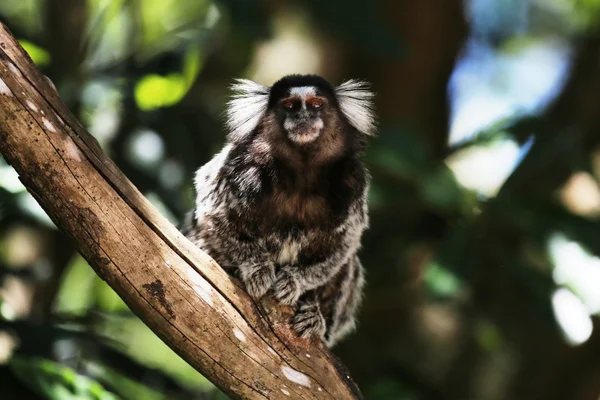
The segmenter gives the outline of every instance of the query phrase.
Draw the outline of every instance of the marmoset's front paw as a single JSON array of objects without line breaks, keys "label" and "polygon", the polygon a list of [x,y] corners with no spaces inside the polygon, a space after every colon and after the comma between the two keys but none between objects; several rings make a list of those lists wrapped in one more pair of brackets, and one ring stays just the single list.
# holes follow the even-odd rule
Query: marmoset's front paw
[{"label": "marmoset's front paw", "polygon": [[309,339],[315,337],[323,340],[326,330],[326,322],[319,308],[318,303],[314,302],[310,302],[308,303],[300,304],[296,313],[292,319],[292,327],[302,338]]},{"label": "marmoset's front paw", "polygon": [[245,285],[247,291],[251,297],[258,299],[265,295],[270,288],[272,287],[275,280],[275,269],[273,263],[258,264],[260,263],[250,263],[246,264],[239,265],[240,276]]},{"label": "marmoset's front paw", "polygon": [[276,280],[274,286],[274,295],[277,300],[281,303],[287,305],[292,305],[296,303],[302,294],[300,284],[297,279],[291,274],[284,270],[280,270],[277,274]]}]

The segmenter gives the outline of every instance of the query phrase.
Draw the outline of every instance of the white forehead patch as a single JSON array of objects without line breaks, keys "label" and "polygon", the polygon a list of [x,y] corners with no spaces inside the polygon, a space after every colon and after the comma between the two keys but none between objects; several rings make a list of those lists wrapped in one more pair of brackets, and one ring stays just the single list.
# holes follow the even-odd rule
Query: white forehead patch
[{"label": "white forehead patch", "polygon": [[291,88],[290,92],[290,96],[296,96],[302,98],[304,98],[308,96],[315,96],[316,94],[316,88],[312,86],[302,86],[300,87],[295,87]]}]

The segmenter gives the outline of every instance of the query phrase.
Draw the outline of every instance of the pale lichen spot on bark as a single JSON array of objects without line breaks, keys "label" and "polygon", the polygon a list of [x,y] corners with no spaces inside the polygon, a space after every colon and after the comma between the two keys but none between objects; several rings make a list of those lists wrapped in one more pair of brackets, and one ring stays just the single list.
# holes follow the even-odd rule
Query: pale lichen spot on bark
[{"label": "pale lichen spot on bark", "polygon": [[189,280],[193,283],[193,289],[208,305],[213,305],[213,289],[209,282],[200,275],[194,270],[189,270],[188,275]]},{"label": "pale lichen spot on bark", "polygon": [[290,394],[290,392],[285,389],[281,388],[282,393],[286,395],[287,396],[291,395]]},{"label": "pale lichen spot on bark", "polygon": [[303,386],[309,387],[311,386],[310,379],[304,374],[294,369],[287,366],[282,366],[282,371],[285,377],[289,380],[293,382]]},{"label": "pale lichen spot on bark", "polygon": [[22,77],[22,73],[21,72],[14,64],[10,63],[9,66],[10,71],[16,76],[18,77]]},{"label": "pale lichen spot on bark", "polygon": [[47,76],[45,76],[45,77],[47,81],[55,92],[58,92],[56,87],[52,80]]},{"label": "pale lichen spot on bark", "polygon": [[246,340],[246,338],[243,332],[240,330],[236,328],[234,328],[233,331],[235,337],[242,342],[245,342]]},{"label": "pale lichen spot on bark", "polygon": [[13,94],[11,90],[1,78],[0,79],[0,95],[11,96],[12,98]]},{"label": "pale lichen spot on bark", "polygon": [[38,109],[34,103],[31,100],[27,99],[26,102],[27,107],[31,110],[37,113]]},{"label": "pale lichen spot on bark", "polygon": [[307,358],[311,358],[311,355],[307,353],[306,352],[306,356]]},{"label": "pale lichen spot on bark", "polygon": [[84,157],[80,150],[74,142],[70,141],[68,141],[66,147],[67,145],[67,153],[70,158],[76,161],[81,161],[85,158]]},{"label": "pale lichen spot on bark", "polygon": [[54,126],[47,118],[43,117],[42,118],[42,122],[44,126],[47,130],[51,132],[56,133],[56,130]]},{"label": "pale lichen spot on bark", "polygon": [[204,287],[197,285],[195,286],[194,287],[194,291],[208,304],[212,306],[213,304],[213,300],[212,295],[210,291],[212,291],[212,287],[208,290]]}]

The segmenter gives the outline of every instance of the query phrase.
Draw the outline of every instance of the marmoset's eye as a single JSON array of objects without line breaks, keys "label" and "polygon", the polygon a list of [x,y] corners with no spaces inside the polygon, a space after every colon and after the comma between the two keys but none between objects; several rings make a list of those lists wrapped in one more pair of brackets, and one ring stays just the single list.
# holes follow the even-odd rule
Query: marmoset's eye
[{"label": "marmoset's eye", "polygon": [[309,107],[313,109],[313,110],[317,110],[323,107],[323,100],[319,99],[313,99],[308,102]]},{"label": "marmoset's eye", "polygon": [[297,105],[298,101],[295,99],[286,99],[288,100],[284,100],[282,104],[283,106],[286,110],[290,110],[294,109]]}]

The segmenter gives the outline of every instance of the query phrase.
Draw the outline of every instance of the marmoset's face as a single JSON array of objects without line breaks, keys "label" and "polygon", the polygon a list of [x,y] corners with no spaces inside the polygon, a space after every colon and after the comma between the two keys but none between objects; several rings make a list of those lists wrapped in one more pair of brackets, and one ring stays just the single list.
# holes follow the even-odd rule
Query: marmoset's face
[{"label": "marmoset's face", "polygon": [[279,100],[276,105],[277,110],[276,114],[279,118],[283,130],[286,134],[289,140],[299,145],[305,145],[315,142],[321,135],[326,122],[327,109],[330,105],[326,96],[321,93],[317,87],[311,86],[291,87],[284,97]]}]

